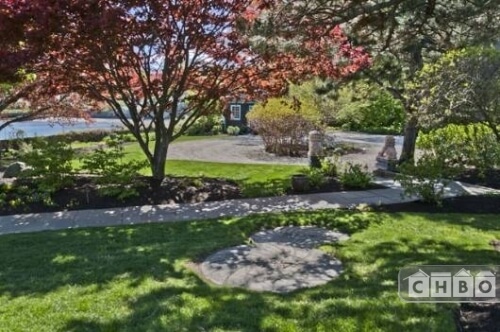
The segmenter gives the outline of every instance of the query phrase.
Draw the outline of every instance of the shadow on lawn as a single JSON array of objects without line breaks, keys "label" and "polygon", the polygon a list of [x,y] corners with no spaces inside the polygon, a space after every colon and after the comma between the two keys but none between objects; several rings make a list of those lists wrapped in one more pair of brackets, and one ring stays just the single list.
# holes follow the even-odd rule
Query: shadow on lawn
[{"label": "shadow on lawn", "polygon": [[[278,331],[270,317],[292,321],[304,330],[315,330],[324,322],[330,327],[336,324],[335,319],[351,319],[361,326],[404,331],[431,330],[440,324],[453,325],[448,306],[423,305],[408,307],[397,298],[397,277],[399,268],[410,264],[445,264],[496,263],[499,254],[491,250],[473,250],[445,240],[416,239],[403,236],[391,241],[367,243],[353,238],[349,242],[333,246],[331,250],[345,263],[345,272],[337,279],[322,287],[281,295],[258,293],[209,286],[188,269],[178,265],[186,261],[197,261],[221,248],[241,244],[254,232],[261,229],[287,225],[312,224],[338,230],[352,234],[366,229],[369,225],[389,223],[402,215],[375,214],[357,213],[334,210],[326,210],[312,214],[303,212],[253,216],[231,220],[88,229],[0,237],[0,295],[11,297],[44,295],[67,285],[104,287],[126,274],[132,288],[149,278],[163,283],[166,279],[183,281],[182,285],[167,283],[145,294],[131,294],[127,304],[130,314],[123,318],[108,322],[100,322],[92,318],[74,319],[67,322],[63,330],[74,331],[125,330],[134,331],[138,330],[201,331],[217,328],[245,331]],[[469,217],[431,215],[426,217],[441,224],[454,224],[485,230],[499,230],[496,224],[481,218],[473,220]],[[357,270],[365,263],[380,262],[368,279]],[[349,256],[350,251],[358,254]],[[437,312],[443,313],[435,318]]]},{"label": "shadow on lawn", "polygon": [[[473,229],[492,232],[496,232],[500,231],[500,220],[497,218],[491,218],[497,214],[489,213],[491,214],[462,213],[440,212],[437,210],[429,213],[425,212],[404,212],[400,213],[396,212],[381,212],[391,218],[391,219],[400,220],[406,217],[410,213],[419,217],[425,217],[426,220],[434,222],[439,225],[444,223],[459,226],[465,228],[469,227]],[[434,209],[434,206],[429,206],[429,209]]]},{"label": "shadow on lawn", "polygon": [[[220,288],[210,288],[198,280],[197,285],[190,288],[166,287],[141,296],[130,305],[132,313],[124,319],[101,323],[91,319],[77,319],[69,321],[62,330],[76,332],[93,331],[206,331],[212,328],[221,327],[251,332],[260,330],[261,317],[269,313],[270,308],[261,294],[241,292]],[[193,304],[194,300],[198,304],[198,308]]]},{"label": "shadow on lawn", "polygon": [[[411,251],[416,246],[432,246],[438,252],[446,252],[447,263],[462,263],[464,257],[470,257],[470,252],[444,241],[421,241],[413,244],[405,239],[400,241],[386,242],[367,247],[367,261],[380,260],[385,262],[367,279],[357,273],[354,267],[359,261],[347,262],[345,273],[337,279],[324,286],[283,295],[249,292],[245,290],[209,287],[198,278],[192,277],[193,288],[167,287],[151,292],[140,297],[130,305],[132,313],[124,319],[103,323],[82,319],[73,320],[67,323],[65,330],[76,331],[105,331],[109,330],[132,331],[136,330],[205,331],[217,328],[242,331],[279,331],[286,330],[287,322],[300,330],[309,331],[320,329],[322,324],[327,330],[350,319],[355,321],[356,326],[391,331],[419,331],[440,329],[444,331],[453,329],[452,307],[448,305],[415,305],[402,303],[396,295],[398,266],[414,261],[423,264],[435,263],[436,252],[419,253],[413,252],[404,254],[393,251],[407,245]],[[472,253],[472,258],[483,257],[493,260],[494,255],[484,249]],[[192,307],[194,300],[204,304],[196,309]],[[189,314],[189,310],[195,310],[195,314]],[[346,326],[338,325],[339,331]],[[269,317],[274,317],[277,321],[272,321]]]},{"label": "shadow on lawn", "polygon": [[371,216],[332,210],[326,210],[312,215],[305,212],[298,212],[279,214],[260,214],[232,220],[228,219],[183,223],[172,223],[102,228],[91,228],[29,234],[4,235],[0,239],[0,295],[15,297],[26,295],[47,293],[66,285],[104,285],[125,274],[135,283],[139,283],[145,279],[164,280],[165,276],[182,279],[183,273],[174,268],[174,262],[185,260],[196,261],[221,248],[242,244],[254,231],[285,225],[315,224],[350,233],[366,228],[370,223],[376,220]]}]

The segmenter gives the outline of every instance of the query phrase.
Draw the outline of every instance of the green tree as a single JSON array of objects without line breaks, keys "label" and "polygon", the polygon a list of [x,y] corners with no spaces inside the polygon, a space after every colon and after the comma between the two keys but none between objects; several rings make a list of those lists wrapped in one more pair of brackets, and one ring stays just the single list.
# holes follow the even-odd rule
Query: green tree
[{"label": "green tree", "polygon": [[[84,0],[53,0],[11,1],[0,1],[0,15],[5,4],[12,15],[9,19],[10,25],[22,34],[24,45],[31,45],[32,40],[39,40],[39,33],[49,31],[47,42],[41,52],[41,61],[35,61],[36,73],[45,72],[51,81],[47,86],[53,88],[64,88],[106,105],[136,139],[149,164],[155,183],[161,183],[165,175],[166,158],[170,144],[196,122],[199,117],[220,112],[220,103],[243,96],[264,98],[283,94],[290,81],[305,81],[311,72],[332,76],[341,76],[365,66],[367,56],[349,47],[337,29],[315,29],[303,43],[301,56],[283,50],[278,57],[267,57],[257,53],[250,46],[245,30],[251,26],[261,10],[272,5],[274,1],[262,0],[241,0],[237,1],[217,0],[184,1],[172,0]],[[5,21],[0,17],[0,33],[10,34]],[[341,58],[344,62],[332,61]],[[339,43],[343,47],[339,53]]]},{"label": "green tree", "polygon": [[375,1],[353,0],[310,0],[306,1],[281,1],[279,8],[269,12],[262,16],[254,34],[283,41],[292,46],[291,39],[312,27],[341,25],[353,44],[360,45],[373,56],[373,67],[363,71],[362,76],[370,79],[381,86],[402,102],[406,113],[405,139],[401,157],[402,161],[413,158],[418,128],[418,115],[411,101],[406,98],[405,92],[409,84],[426,61],[457,47],[494,41],[500,39],[500,5],[499,1],[485,0],[464,1],[456,0],[379,0]]},{"label": "green tree", "polygon": [[341,84],[330,92],[327,86],[324,90],[319,89],[318,93],[324,93],[329,102],[324,104],[329,106],[322,109],[329,124],[342,127],[347,130],[353,130],[378,133],[401,133],[404,122],[404,111],[401,102],[379,86],[367,80],[348,81],[348,84]]},{"label": "green tree", "polygon": [[432,128],[440,127],[449,123],[464,124],[481,122],[488,126],[495,135],[496,139],[500,144],[500,132],[498,127],[500,123],[500,51],[492,47],[476,47],[450,51],[434,63],[425,65],[419,74],[413,87],[409,90],[409,94],[413,94],[414,106],[419,112],[422,125]]}]

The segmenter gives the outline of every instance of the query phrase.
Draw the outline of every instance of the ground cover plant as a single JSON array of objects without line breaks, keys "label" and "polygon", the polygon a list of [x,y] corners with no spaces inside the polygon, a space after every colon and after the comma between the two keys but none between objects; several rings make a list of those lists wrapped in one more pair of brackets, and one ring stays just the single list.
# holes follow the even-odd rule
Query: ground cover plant
[{"label": "ground cover plant", "polygon": [[[368,183],[362,186],[346,182],[337,173],[337,162],[324,161],[325,169],[310,178],[318,180],[306,190],[295,190],[291,182],[292,176],[302,171],[303,167],[298,165],[221,163],[180,160],[168,160],[167,178],[159,185],[151,181],[151,172],[146,165],[146,161],[138,144],[127,139],[130,134],[112,133],[95,143],[72,142],[52,138],[38,139],[51,149],[39,149],[31,143],[22,144],[28,152],[19,152],[20,157],[28,162],[28,166],[42,170],[35,174],[40,178],[29,177],[34,171],[27,171],[24,176],[10,184],[1,186],[0,193],[4,199],[0,204],[0,214],[7,214],[83,209],[105,208],[155,204],[188,203],[240,198],[277,196],[289,194],[381,188],[370,184],[371,178],[364,176]],[[54,164],[60,168],[64,166],[64,172],[55,174],[57,179],[64,173],[64,178],[68,180],[67,186],[49,177],[44,181],[45,174],[51,175],[55,172],[39,162],[30,163],[34,161],[54,160],[50,165]],[[179,141],[210,139],[215,136],[182,136]],[[39,183],[49,183],[51,190],[40,191]],[[353,173],[354,180],[358,180],[362,172],[357,175]],[[63,156],[65,163],[58,162]],[[33,158],[22,158],[33,154]]]},{"label": "ground cover plant", "polygon": [[[0,327],[10,331],[36,330],[41,331],[139,331],[152,330],[175,331],[389,331],[455,331],[454,305],[432,304],[405,304],[397,296],[397,276],[399,267],[411,264],[495,264],[498,255],[488,243],[493,238],[500,237],[500,230],[494,215],[356,213],[343,211],[320,211],[322,212],[262,215],[213,221],[70,230],[0,237]],[[211,286],[200,279],[189,266],[218,249],[243,243],[252,233],[261,229],[291,224],[313,224],[350,233],[351,239],[341,244],[321,248],[342,260],[346,270],[339,278],[322,287],[280,295]]]},{"label": "ground cover plant", "polygon": [[[160,186],[152,185],[149,177],[138,175],[132,176],[126,172],[100,178],[75,176],[71,186],[50,194],[50,204],[46,204],[43,200],[32,202],[30,198],[37,189],[29,178],[25,179],[20,179],[13,184],[0,186],[0,194],[5,196],[0,205],[0,214],[58,211],[64,209],[86,209],[156,204],[185,203],[220,200],[247,197],[259,197],[285,194],[290,187],[290,177],[302,167],[286,165],[240,164],[218,163],[192,161],[170,160],[168,164],[169,170],[168,175]],[[123,166],[128,164],[126,157],[123,158]],[[114,169],[118,166],[113,163],[110,168]],[[122,186],[127,182],[126,188]],[[116,184],[121,186],[117,189]]]}]

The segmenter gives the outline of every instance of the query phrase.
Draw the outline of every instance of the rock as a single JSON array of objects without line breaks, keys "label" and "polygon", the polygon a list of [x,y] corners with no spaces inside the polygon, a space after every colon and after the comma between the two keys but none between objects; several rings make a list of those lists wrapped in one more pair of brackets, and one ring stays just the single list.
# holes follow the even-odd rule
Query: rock
[{"label": "rock", "polygon": [[3,178],[14,178],[19,176],[24,170],[28,169],[27,165],[25,163],[21,162],[17,162],[10,164],[5,170],[3,176]]},{"label": "rock", "polygon": [[200,273],[208,280],[218,285],[247,288],[256,291],[266,291],[278,293],[287,293],[298,289],[322,285],[339,276],[342,271],[342,263],[334,257],[314,248],[323,244],[332,243],[348,239],[348,235],[316,227],[291,227],[278,228],[259,232],[250,237],[249,244],[233,247],[219,251],[205,259],[199,266]]}]

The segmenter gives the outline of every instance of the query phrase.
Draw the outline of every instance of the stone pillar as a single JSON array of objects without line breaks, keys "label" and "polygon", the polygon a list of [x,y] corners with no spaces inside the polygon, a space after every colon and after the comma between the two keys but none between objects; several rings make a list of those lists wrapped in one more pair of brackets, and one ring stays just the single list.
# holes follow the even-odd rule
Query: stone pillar
[{"label": "stone pillar", "polygon": [[322,135],[320,132],[316,131],[311,131],[309,134],[309,145],[308,152],[309,164],[311,168],[320,168],[321,166],[320,156],[322,151]]}]

